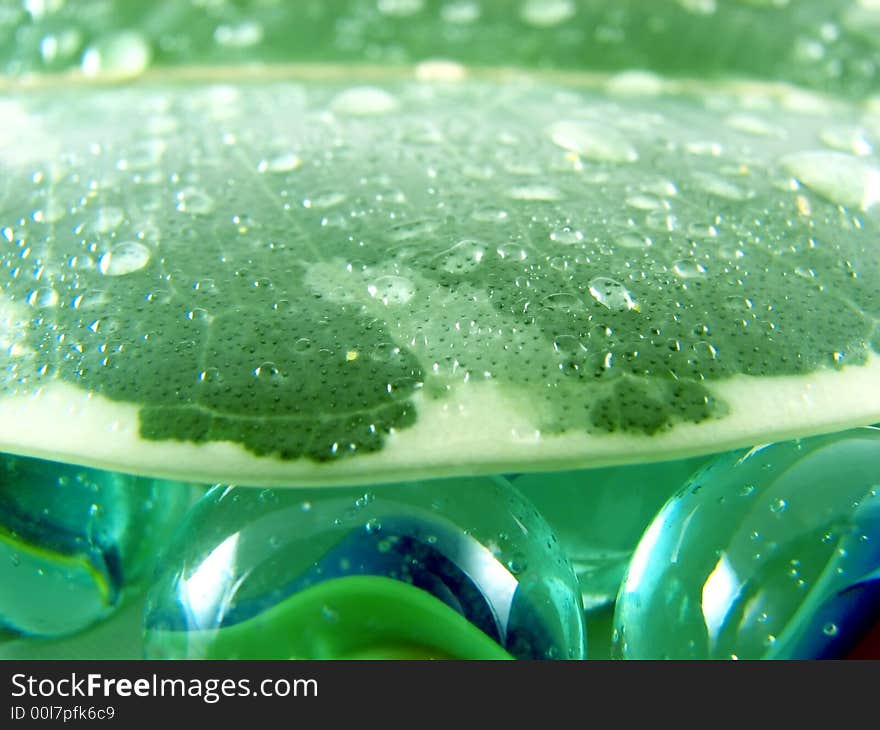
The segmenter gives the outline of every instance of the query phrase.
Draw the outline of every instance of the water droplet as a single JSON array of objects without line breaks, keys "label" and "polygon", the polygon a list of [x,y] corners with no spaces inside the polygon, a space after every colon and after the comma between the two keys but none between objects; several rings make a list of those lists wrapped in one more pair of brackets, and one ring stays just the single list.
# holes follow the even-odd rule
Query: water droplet
[{"label": "water droplet", "polygon": [[860,156],[870,155],[873,151],[873,147],[867,138],[865,130],[859,127],[841,125],[827,128],[820,133],[820,140],[830,147],[843,152],[848,152]]},{"label": "water droplet", "polygon": [[150,262],[151,254],[149,247],[137,242],[131,241],[114,245],[110,251],[101,256],[98,262],[99,271],[106,276],[122,276],[142,269]]},{"label": "water droplet", "polygon": [[786,500],[782,498],[777,498],[770,506],[770,511],[774,513],[778,513],[783,512],[787,508],[788,504]]},{"label": "water droplet", "polygon": [[381,531],[381,522],[377,519],[374,518],[367,521],[364,526],[367,533],[371,534],[375,534]]},{"label": "water droplet", "polygon": [[573,0],[525,0],[520,9],[520,18],[527,24],[541,28],[547,28],[559,25],[575,16],[577,10]]},{"label": "water droplet", "polygon": [[576,230],[566,227],[560,230],[551,232],[550,236],[550,240],[554,242],[568,245],[580,243],[584,240],[584,235],[580,230]]},{"label": "water droplet", "polygon": [[281,373],[276,364],[270,361],[265,361],[255,368],[253,371],[254,376],[262,380],[273,380],[280,377]]},{"label": "water droplet", "polygon": [[694,177],[697,183],[707,192],[713,195],[730,200],[737,201],[741,201],[750,197],[749,192],[732,182],[720,176],[709,173],[695,173]]},{"label": "water droplet", "polygon": [[303,207],[310,209],[326,209],[340,204],[346,200],[346,195],[341,192],[334,192],[327,192],[319,193],[305,197],[302,202]]},{"label": "water droplet", "polygon": [[525,185],[514,187],[508,190],[508,195],[517,200],[541,201],[548,202],[558,200],[561,196],[560,192],[557,188],[546,185]]},{"label": "water droplet", "polygon": [[649,195],[634,195],[626,198],[626,204],[633,208],[640,210],[660,210],[669,208],[668,202]]},{"label": "water droplet", "polygon": [[466,70],[464,66],[452,60],[440,59],[429,59],[418,64],[415,69],[415,76],[419,81],[428,82],[442,82],[449,83],[458,82],[464,79],[466,75]]},{"label": "water droplet", "polygon": [[725,123],[731,128],[744,133],[756,136],[768,136],[783,137],[787,135],[784,131],[761,118],[752,114],[744,113],[737,113],[729,116],[725,119]]},{"label": "water droplet", "polygon": [[465,25],[474,22],[480,17],[481,11],[480,7],[477,2],[470,0],[461,0],[445,4],[441,9],[441,16],[444,21],[448,23]]},{"label": "water droplet", "polygon": [[817,151],[808,151],[787,156],[781,160],[781,166],[803,184],[835,203],[846,206],[859,207],[866,211],[880,202],[880,169],[861,158],[841,152]]},{"label": "water droplet", "polygon": [[710,15],[716,12],[717,8],[716,0],[677,0],[679,6],[688,12],[697,15]]},{"label": "water droplet", "polygon": [[705,276],[707,270],[704,265],[692,259],[682,259],[675,262],[673,266],[673,272],[679,277],[687,279],[696,278]]},{"label": "water droplet", "polygon": [[273,172],[277,173],[293,171],[302,165],[302,161],[300,157],[293,153],[284,153],[269,159],[261,160],[258,165],[258,172]]},{"label": "water droplet", "polygon": [[637,304],[632,298],[630,292],[619,282],[613,279],[606,277],[598,277],[590,280],[589,292],[598,303],[612,310],[630,310],[637,309]]},{"label": "water droplet", "polygon": [[827,636],[836,636],[839,630],[838,627],[835,623],[830,622],[823,625],[823,633]]},{"label": "water droplet", "polygon": [[633,145],[620,132],[602,124],[584,121],[561,120],[553,123],[548,130],[551,139],[557,146],[592,160],[614,162],[635,162],[638,158],[638,153]]},{"label": "water droplet", "polygon": [[132,31],[125,31],[101,38],[88,48],[83,55],[81,67],[84,74],[91,77],[122,79],[134,78],[144,72],[151,60],[151,51],[147,40],[139,33]]},{"label": "water droplet", "polygon": [[502,209],[491,207],[485,207],[483,208],[478,208],[471,213],[471,217],[475,220],[480,222],[499,223],[505,222],[509,219],[509,215],[507,211]]},{"label": "water droplet", "polygon": [[418,13],[424,8],[424,0],[378,0],[378,11],[384,15],[392,17],[408,17]]},{"label": "water droplet", "polygon": [[410,301],[415,294],[415,286],[409,279],[399,276],[389,275],[378,278],[367,287],[369,295],[373,298],[381,301],[386,305],[397,305],[404,304]]},{"label": "water droplet", "polygon": [[632,249],[644,249],[653,245],[653,241],[650,237],[635,235],[637,234],[624,234],[616,239],[616,243],[623,248]]},{"label": "water droplet", "polygon": [[124,171],[130,170],[141,171],[154,169],[160,162],[167,148],[167,144],[164,140],[156,138],[138,140],[130,149],[126,150],[126,154],[118,160],[116,165],[117,169]]},{"label": "water droplet", "polygon": [[219,45],[231,48],[243,48],[255,45],[263,39],[264,30],[261,24],[254,21],[248,21],[233,25],[222,24],[217,27],[214,32],[214,40]]},{"label": "water droplet", "polygon": [[47,287],[32,290],[28,295],[26,300],[29,305],[39,308],[50,308],[56,306],[59,298],[57,293],[54,289]]},{"label": "water droplet", "polygon": [[451,273],[461,273],[473,270],[479,265],[484,258],[487,250],[486,245],[478,240],[466,239],[459,242],[441,255],[441,265],[444,270]]},{"label": "water droplet", "polygon": [[193,186],[187,186],[176,194],[177,204],[177,210],[194,215],[203,215],[212,211],[214,206],[214,202],[213,198],[203,191]]},{"label": "water droplet", "polygon": [[642,97],[656,96],[663,92],[666,83],[661,76],[644,70],[631,70],[618,73],[611,77],[604,87],[611,93],[623,96]]},{"label": "water droplet", "polygon": [[524,572],[528,566],[527,560],[521,554],[517,554],[510,559],[507,563],[507,566],[511,573],[518,575]]},{"label": "water droplet", "polygon": [[107,206],[102,207],[97,210],[93,226],[94,230],[101,233],[107,233],[115,230],[124,221],[124,213],[120,208]]},{"label": "water droplet", "polygon": [[392,111],[398,107],[398,101],[395,96],[381,89],[370,86],[360,86],[350,88],[338,94],[331,102],[330,107],[334,112],[347,115],[358,116],[381,115]]}]

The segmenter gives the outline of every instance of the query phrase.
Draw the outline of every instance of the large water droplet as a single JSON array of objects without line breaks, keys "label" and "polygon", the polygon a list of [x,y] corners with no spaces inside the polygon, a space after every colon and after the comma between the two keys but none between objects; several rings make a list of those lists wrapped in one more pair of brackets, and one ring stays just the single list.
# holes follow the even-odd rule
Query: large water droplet
[{"label": "large water droplet", "polygon": [[556,26],[572,18],[576,13],[577,9],[573,0],[525,0],[520,9],[520,16],[523,21],[532,26],[544,28]]},{"label": "large water droplet", "polygon": [[202,190],[192,186],[187,186],[176,194],[177,204],[177,210],[194,215],[203,215],[212,211],[214,206],[214,201],[212,197]]},{"label": "large water droplet", "polygon": [[630,293],[621,283],[611,278],[605,277],[596,277],[590,281],[589,292],[598,303],[612,310],[630,310],[637,309],[637,305]]},{"label": "large water droplet", "polygon": [[790,155],[782,159],[781,163],[784,168],[804,185],[814,190],[832,202],[845,206],[858,207],[866,211],[880,203],[880,169],[864,159],[841,152],[817,151],[808,151]]},{"label": "large water droplet", "polygon": [[118,244],[100,258],[98,263],[99,271],[106,276],[122,276],[143,269],[148,263],[151,257],[150,248],[138,242],[131,241]]},{"label": "large water droplet", "polygon": [[587,158],[598,161],[621,162],[635,162],[639,157],[636,149],[622,133],[605,125],[581,120],[562,120],[552,124],[548,130],[551,139],[556,145]]},{"label": "large water droplet", "polygon": [[409,279],[399,276],[390,275],[380,277],[368,286],[368,292],[372,298],[380,300],[386,305],[397,305],[409,302],[415,294],[415,286]]},{"label": "large water droplet", "polygon": [[151,61],[151,51],[147,40],[139,33],[132,31],[125,31],[101,38],[88,48],[83,55],[81,67],[84,75],[92,77],[128,79],[138,76],[145,71]]},{"label": "large water droplet", "polygon": [[388,92],[372,86],[359,86],[350,88],[339,93],[331,102],[331,109],[337,113],[355,116],[367,116],[385,114],[397,108],[399,104],[397,98]]}]

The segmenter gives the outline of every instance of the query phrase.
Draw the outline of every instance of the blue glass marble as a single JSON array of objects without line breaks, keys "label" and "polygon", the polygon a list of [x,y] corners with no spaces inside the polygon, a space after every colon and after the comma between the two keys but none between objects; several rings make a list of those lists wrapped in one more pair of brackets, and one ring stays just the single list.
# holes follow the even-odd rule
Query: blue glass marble
[{"label": "blue glass marble", "polygon": [[154,566],[156,555],[193,500],[194,492],[191,486],[28,458],[4,456],[0,459],[0,591],[0,628],[13,633],[40,636],[59,636],[76,632],[109,615]]},{"label": "blue glass marble", "polygon": [[[372,486],[365,488],[281,489],[214,487],[192,510],[169,551],[160,576],[149,595],[146,614],[146,656],[152,658],[330,658],[339,655],[339,634],[352,630],[341,626],[340,614],[348,607],[344,591],[326,599],[316,619],[305,620],[283,607],[318,589],[364,585],[363,578],[380,579],[380,585],[405,587],[401,597],[433,600],[438,621],[448,611],[515,658],[582,658],[585,653],[585,631],[576,578],[557,541],[540,515],[500,476]],[[378,605],[376,615],[360,617],[363,633],[355,642],[360,648],[370,645],[370,626],[378,627],[385,613],[399,616],[402,633],[410,613],[388,599]],[[430,630],[414,637],[411,625],[397,638],[404,643],[438,646]],[[383,625],[381,643],[395,640],[393,627]],[[266,631],[278,631],[279,641],[265,645],[261,642]],[[248,632],[245,627],[259,624],[262,628]]]},{"label": "blue glass marble", "polygon": [[880,429],[865,428],[771,445],[720,457],[696,475],[664,507],[640,540],[618,599],[614,622],[616,655],[625,658],[817,658],[843,657],[862,650],[880,621]]}]

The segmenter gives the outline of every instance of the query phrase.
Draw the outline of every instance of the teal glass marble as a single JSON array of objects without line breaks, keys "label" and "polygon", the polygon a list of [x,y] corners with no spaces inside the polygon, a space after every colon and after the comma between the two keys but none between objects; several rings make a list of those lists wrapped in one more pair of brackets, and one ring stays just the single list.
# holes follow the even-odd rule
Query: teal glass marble
[{"label": "teal glass marble", "polygon": [[192,486],[28,458],[4,456],[0,461],[0,625],[7,632],[37,636],[58,636],[74,633],[110,615],[132,589],[148,575],[157,554],[194,498]]},{"label": "teal glass marble", "polygon": [[620,592],[614,620],[615,655],[625,658],[815,658],[844,657],[861,652],[880,622],[880,430],[871,427],[780,443],[720,457],[693,477],[687,485],[667,503],[641,539]]},{"label": "teal glass marble", "polygon": [[[502,651],[516,658],[584,658],[586,638],[576,578],[553,533],[535,509],[502,477],[473,477],[357,488],[285,490],[215,487],[194,507],[176,537],[148,599],[145,622],[147,658],[336,658],[369,652],[371,656],[419,655],[491,658]],[[436,637],[444,636],[454,643],[476,631],[470,646],[447,647]],[[320,604],[314,615],[303,607],[317,596]],[[354,603],[366,615],[350,616]],[[500,652],[488,649],[487,638]],[[386,625],[389,614],[397,625]]]}]

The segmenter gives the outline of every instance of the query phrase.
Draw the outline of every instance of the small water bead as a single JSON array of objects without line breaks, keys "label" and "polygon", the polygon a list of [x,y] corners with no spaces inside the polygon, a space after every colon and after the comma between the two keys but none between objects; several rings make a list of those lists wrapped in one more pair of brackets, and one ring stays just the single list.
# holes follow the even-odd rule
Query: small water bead
[{"label": "small water bead", "polygon": [[83,53],[81,69],[86,76],[110,79],[129,79],[141,75],[149,65],[151,58],[151,50],[148,42],[141,34],[133,31],[125,31],[100,38]]},{"label": "small water bead", "polygon": [[577,8],[573,0],[525,0],[520,7],[520,18],[527,24],[540,28],[548,28],[560,25],[573,18],[577,12]]},{"label": "small water bead", "polygon": [[880,169],[863,158],[841,152],[819,151],[807,151],[786,156],[781,161],[782,167],[804,185],[837,204],[869,210],[880,203]]},{"label": "small water bead", "polygon": [[350,88],[339,93],[331,102],[330,106],[333,111],[340,114],[355,116],[369,116],[385,114],[397,109],[399,102],[395,96],[379,88],[370,86],[360,86]]},{"label": "small water bead", "polygon": [[606,277],[596,277],[589,282],[589,293],[598,303],[611,310],[624,311],[637,309],[638,305],[633,299],[629,291],[619,281]]},{"label": "small water bead", "polygon": [[581,120],[562,120],[554,123],[548,128],[549,137],[558,146],[591,160],[621,163],[628,162],[635,162],[639,157],[636,149],[623,134],[604,124]]},{"label": "small water bead", "polygon": [[[269,501],[261,490],[215,487],[194,507],[167,553],[164,565],[148,599],[146,614],[146,656],[153,658],[345,658],[372,651],[382,655],[395,647],[424,656],[493,657],[508,653],[521,658],[583,657],[585,641],[581,606],[574,575],[545,523],[531,506],[502,478],[465,478],[440,481],[374,485],[366,496],[361,488],[277,490]],[[445,506],[440,514],[433,507],[442,500]]]},{"label": "small water bead", "polygon": [[830,435],[803,439],[718,457],[672,497],[647,529],[635,553],[619,595],[615,618],[618,654],[630,658],[722,658],[734,654],[741,658],[814,658],[846,656],[875,629],[880,608],[880,545],[859,540],[880,530],[880,502],[868,496],[876,483],[880,444],[880,429],[864,428]]},{"label": "small water bead", "polygon": [[98,262],[98,268],[101,274],[112,277],[126,275],[140,270],[147,266],[151,258],[151,250],[146,246],[138,242],[130,241],[114,245],[110,251],[102,255]]},{"label": "small water bead", "polygon": [[0,461],[0,583],[16,589],[0,592],[0,628],[18,633],[41,636],[57,636],[75,632],[111,614],[142,579],[150,574],[156,555],[193,499],[194,492],[191,486],[31,459],[5,456]]}]

